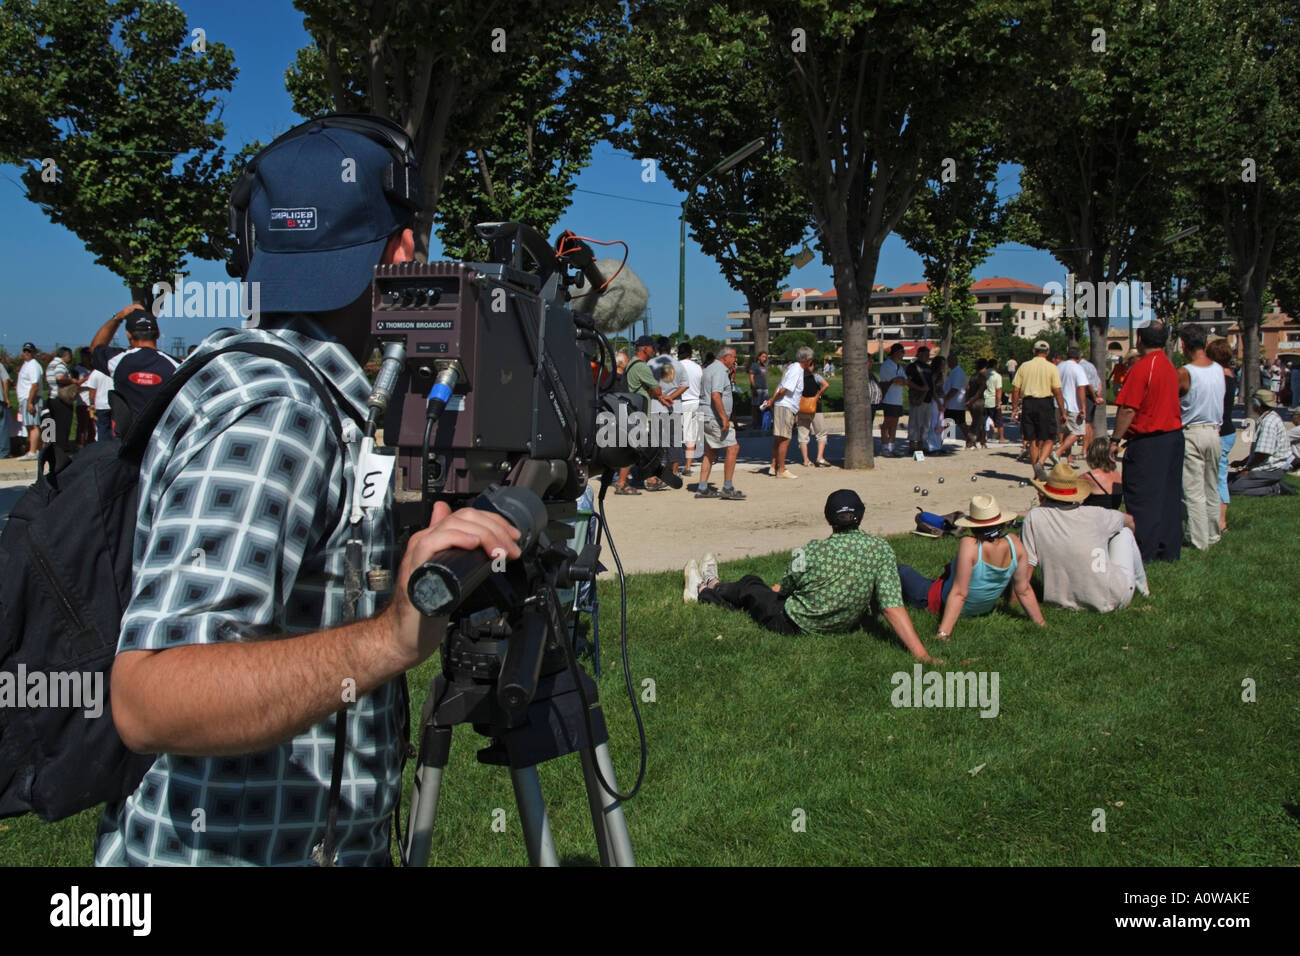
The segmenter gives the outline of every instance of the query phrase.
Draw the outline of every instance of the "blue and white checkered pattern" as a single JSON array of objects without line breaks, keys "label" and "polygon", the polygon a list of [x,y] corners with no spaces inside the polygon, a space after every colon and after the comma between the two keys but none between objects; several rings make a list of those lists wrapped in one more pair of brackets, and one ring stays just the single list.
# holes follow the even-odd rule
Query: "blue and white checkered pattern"
[{"label": "blue and white checkered pattern", "polygon": [[[333,433],[316,391],[292,370],[271,359],[235,352],[213,360],[183,387],[150,441],[142,468],[133,596],[124,616],[118,650],[148,650],[321,631],[342,623],[346,541],[353,537],[345,506],[355,482],[352,449]],[[138,788],[122,805],[107,807],[97,836],[96,865],[305,865],[324,834],[335,732],[333,717],[273,749],[237,757],[201,758],[160,755]],[[399,680],[360,698],[349,710],[348,744],[337,832],[340,865],[387,864],[390,814],[400,793],[404,714]],[[370,386],[353,356],[308,318],[297,315],[272,328],[218,331],[204,341],[196,356],[243,341],[269,342],[295,349],[351,401],[353,418],[364,415]],[[384,507],[368,511],[359,529],[368,566],[392,567],[391,497]],[[383,596],[365,591],[358,606],[359,619],[374,614]],[[353,425],[341,410],[346,435]]]}]

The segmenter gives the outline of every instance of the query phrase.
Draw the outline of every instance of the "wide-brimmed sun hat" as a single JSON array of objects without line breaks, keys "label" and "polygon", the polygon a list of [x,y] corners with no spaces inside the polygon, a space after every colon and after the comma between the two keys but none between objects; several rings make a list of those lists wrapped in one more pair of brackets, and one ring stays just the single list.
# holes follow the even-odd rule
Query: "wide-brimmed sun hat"
[{"label": "wide-brimmed sun hat", "polygon": [[1007,523],[1016,519],[1016,513],[1009,511],[1003,511],[992,494],[977,494],[970,499],[968,512],[957,518],[954,523],[959,527],[970,528],[985,528]]},{"label": "wide-brimmed sun hat", "polygon": [[1051,499],[1066,502],[1082,502],[1093,492],[1090,483],[1085,479],[1079,478],[1072,467],[1062,460],[1049,472],[1046,481],[1032,480],[1033,485],[1041,492]]}]

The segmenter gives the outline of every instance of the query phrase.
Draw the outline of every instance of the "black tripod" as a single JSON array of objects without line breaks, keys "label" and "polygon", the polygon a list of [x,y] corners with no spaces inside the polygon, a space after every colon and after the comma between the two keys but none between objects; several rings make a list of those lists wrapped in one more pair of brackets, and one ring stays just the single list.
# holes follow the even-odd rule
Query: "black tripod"
[{"label": "black tripod", "polygon": [[[477,754],[480,762],[509,767],[529,859],[534,866],[558,866],[536,764],[576,751],[580,753],[601,865],[633,866],[635,862],[620,799],[607,746],[608,736],[594,681],[578,667],[556,593],[556,584],[587,576],[574,570],[572,550],[541,544],[540,554],[523,567],[495,575],[475,593],[472,611],[463,605],[450,625],[442,650],[443,673],[433,679],[421,716],[418,759],[404,854],[407,866],[427,866],[443,775],[448,762],[452,731],[457,724],[470,724],[491,743]],[[594,567],[595,556],[585,551],[580,563]]]}]

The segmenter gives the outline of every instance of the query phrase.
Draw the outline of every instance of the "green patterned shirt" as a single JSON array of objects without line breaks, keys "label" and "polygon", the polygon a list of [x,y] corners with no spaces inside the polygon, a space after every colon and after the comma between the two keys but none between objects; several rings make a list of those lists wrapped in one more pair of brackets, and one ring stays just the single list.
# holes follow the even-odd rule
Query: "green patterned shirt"
[{"label": "green patterned shirt", "polygon": [[873,599],[880,610],[903,606],[895,553],[884,539],[854,530],[830,534],[828,538],[816,540],[793,552],[790,568],[781,582],[781,593],[788,595],[784,605],[785,613],[804,631],[818,633],[838,633],[857,629],[862,618],[871,608]]}]

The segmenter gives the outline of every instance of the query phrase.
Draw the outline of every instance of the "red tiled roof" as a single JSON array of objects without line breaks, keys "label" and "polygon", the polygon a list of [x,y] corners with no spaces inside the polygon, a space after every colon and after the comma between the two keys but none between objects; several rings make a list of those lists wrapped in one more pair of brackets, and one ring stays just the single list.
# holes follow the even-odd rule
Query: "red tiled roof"
[{"label": "red tiled roof", "polygon": [[815,289],[790,289],[780,295],[780,300],[785,301],[791,301],[795,299],[800,292],[806,297],[819,296],[823,294],[820,291]]},{"label": "red tiled roof", "polygon": [[888,291],[892,295],[918,294],[927,294],[930,290],[927,282],[914,282],[905,284]]},{"label": "red tiled roof", "polygon": [[972,284],[971,289],[977,292],[1012,289],[1023,290],[1031,290],[1039,294],[1043,294],[1042,287],[1011,278],[1001,277],[992,277],[978,280]]}]

